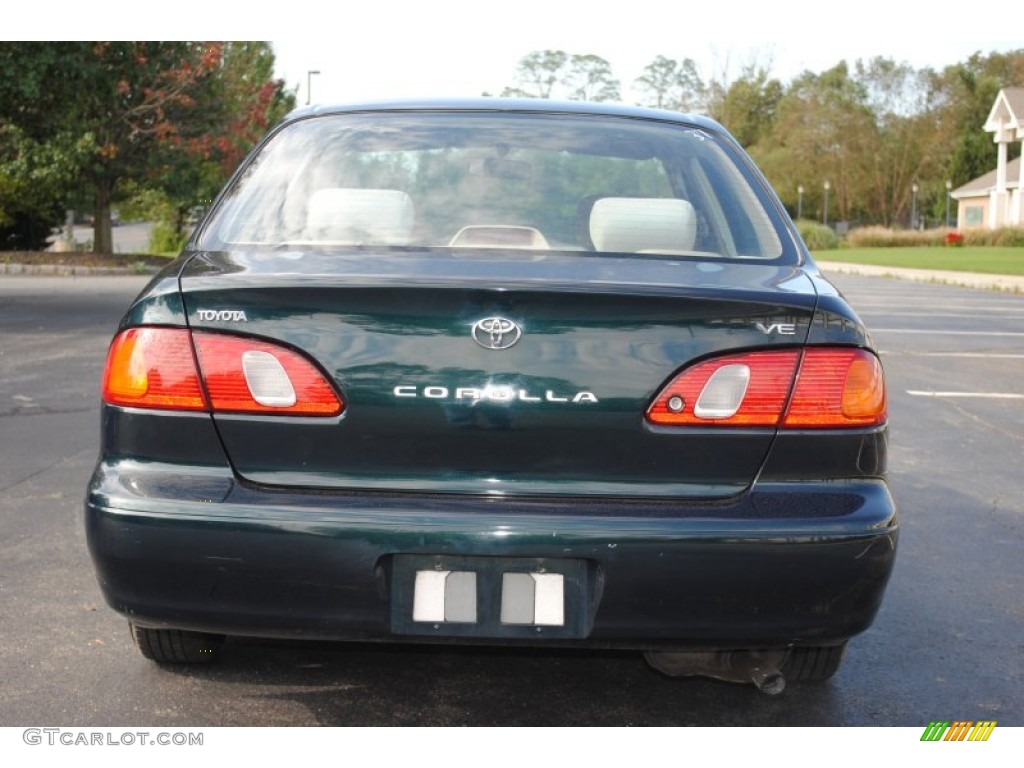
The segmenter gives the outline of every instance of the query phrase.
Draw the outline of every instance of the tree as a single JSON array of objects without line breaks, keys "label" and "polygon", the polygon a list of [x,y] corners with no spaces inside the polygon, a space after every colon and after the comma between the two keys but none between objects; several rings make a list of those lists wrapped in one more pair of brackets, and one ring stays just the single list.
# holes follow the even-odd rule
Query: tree
[{"label": "tree", "polygon": [[521,58],[517,65],[514,86],[506,87],[500,95],[518,97],[547,99],[552,97],[552,92],[564,75],[564,69],[569,59],[568,54],[560,50],[544,50],[532,52]]},{"label": "tree", "polygon": [[864,89],[866,105],[873,115],[876,126],[876,140],[873,147],[868,148],[859,161],[868,171],[868,188],[861,192],[867,202],[868,213],[873,220],[886,224],[910,218],[913,196],[912,187],[916,183],[919,188],[918,210],[923,210],[926,197],[943,184],[941,177],[955,138],[948,124],[939,117],[932,73],[929,69],[916,70],[906,63],[899,63],[887,58],[877,57],[866,62],[857,61],[855,77]]},{"label": "tree", "polygon": [[941,116],[956,136],[946,170],[947,177],[953,182],[955,188],[991,170],[995,164],[995,151],[991,135],[984,131],[983,125],[1000,89],[1005,87],[1024,85],[1024,49],[1002,53],[992,53],[986,56],[979,52],[974,54],[965,61],[947,67],[939,74],[935,75],[936,87],[942,98]]},{"label": "tree", "polygon": [[68,191],[67,197],[92,206],[94,218],[94,251],[111,251],[110,207],[127,189],[161,188],[183,208],[182,200],[209,198],[256,139],[292,102],[281,81],[272,81],[273,54],[265,43],[151,42],[80,43],[0,43],[0,124],[16,125],[27,139],[54,147],[66,145],[89,148],[77,162],[75,174],[82,192]]},{"label": "tree", "polygon": [[569,99],[573,100],[597,102],[620,100],[619,81],[613,76],[611,65],[601,56],[589,55],[571,55],[568,70],[563,79],[563,85]]},{"label": "tree", "polygon": [[215,73],[196,90],[195,102],[181,122],[188,125],[188,131],[180,131],[163,143],[154,156],[147,182],[140,188],[161,193],[158,197],[148,196],[159,214],[157,218],[170,229],[173,250],[185,239],[188,217],[194,209],[207,207],[229,176],[270,127],[280,121],[295,105],[295,93],[285,90],[283,81],[273,79],[274,56],[269,44],[262,42],[228,42],[223,44],[221,62]]},{"label": "tree", "polygon": [[515,84],[504,89],[500,95],[505,96],[546,99],[553,98],[590,101],[610,101],[620,99],[619,82],[614,76],[610,65],[604,58],[594,55],[569,54],[560,50],[533,51],[520,59],[516,69]]},{"label": "tree", "polygon": [[770,77],[768,68],[755,64],[745,66],[740,77],[725,87],[717,86],[713,88],[708,108],[712,117],[723,124],[743,147],[750,147],[760,140],[773,128],[779,103],[785,90],[779,80]]},{"label": "tree", "polygon": [[642,103],[647,106],[686,112],[702,112],[706,106],[707,89],[698,72],[695,62],[688,58],[677,61],[659,54],[655,59],[646,66],[641,74],[634,82],[634,86],[647,97]]},{"label": "tree", "polygon": [[76,168],[88,154],[88,145],[84,143],[75,144],[63,136],[49,143],[42,143],[28,136],[16,125],[0,123],[0,249],[23,250],[37,250],[44,247],[55,221],[59,221],[63,215],[63,206],[68,186],[73,181]]},{"label": "tree", "polygon": [[876,146],[876,128],[872,114],[866,105],[864,89],[850,74],[847,64],[842,62],[821,74],[806,72],[794,80],[778,102],[776,118],[771,127],[750,150],[772,183],[786,199],[795,195],[798,184],[807,186],[806,204],[812,204],[816,198],[824,204],[823,183],[827,180],[830,184],[829,218],[848,220],[866,215],[863,191],[865,168],[862,160]]}]

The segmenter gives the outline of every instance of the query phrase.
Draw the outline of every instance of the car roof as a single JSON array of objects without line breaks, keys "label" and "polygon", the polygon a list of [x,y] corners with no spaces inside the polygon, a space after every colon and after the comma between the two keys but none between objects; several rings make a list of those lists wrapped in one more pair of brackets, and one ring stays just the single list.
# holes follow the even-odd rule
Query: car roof
[{"label": "car roof", "polygon": [[488,97],[469,98],[388,100],[349,103],[343,104],[319,104],[303,106],[292,111],[285,119],[285,123],[320,115],[366,112],[407,111],[469,111],[547,113],[614,116],[677,122],[683,122],[719,133],[727,133],[719,123],[705,116],[652,108],[613,103],[598,103],[541,99]]}]

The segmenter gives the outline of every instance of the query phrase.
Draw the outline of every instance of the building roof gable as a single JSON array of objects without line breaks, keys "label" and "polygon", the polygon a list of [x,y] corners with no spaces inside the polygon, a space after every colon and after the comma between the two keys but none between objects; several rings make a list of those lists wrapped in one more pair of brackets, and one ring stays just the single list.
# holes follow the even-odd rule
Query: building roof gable
[{"label": "building roof gable", "polygon": [[996,136],[996,141],[1010,141],[1015,137],[1011,134],[1016,134],[1016,139],[1024,139],[1024,87],[1003,88],[999,93],[984,126],[985,131],[998,134],[1003,131],[1007,131],[1008,136],[1002,137]]}]

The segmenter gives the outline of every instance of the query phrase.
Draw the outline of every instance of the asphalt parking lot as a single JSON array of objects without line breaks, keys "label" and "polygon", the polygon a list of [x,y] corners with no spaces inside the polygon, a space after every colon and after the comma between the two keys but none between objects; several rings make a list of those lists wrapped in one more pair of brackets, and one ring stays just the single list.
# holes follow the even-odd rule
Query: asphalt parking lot
[{"label": "asphalt parking lot", "polygon": [[1024,726],[1024,482],[1024,296],[886,279],[836,277],[875,334],[889,378],[891,418],[891,479],[904,524],[896,570],[878,620],[868,632],[852,641],[841,672],[826,685],[793,685],[780,697],[767,697],[751,687],[661,677],[634,654],[319,644],[236,642],[218,666],[168,671],[145,661],[133,648],[123,619],[104,607],[84,544],[80,505],[98,446],[98,386],[105,350],[121,311],[145,279],[0,277],[0,681],[0,726],[31,725],[106,726],[331,725],[871,725],[925,726],[931,720],[997,720],[1000,725]]}]

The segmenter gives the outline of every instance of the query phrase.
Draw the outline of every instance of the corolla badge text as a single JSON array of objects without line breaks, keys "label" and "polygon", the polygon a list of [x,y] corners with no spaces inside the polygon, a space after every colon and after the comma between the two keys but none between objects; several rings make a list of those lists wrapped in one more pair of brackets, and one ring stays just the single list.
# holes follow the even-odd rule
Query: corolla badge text
[{"label": "corolla badge text", "polygon": [[522,336],[522,331],[518,324],[506,318],[500,317],[488,317],[477,321],[472,327],[471,334],[477,344],[487,349],[498,350],[507,349],[516,344]]},{"label": "corolla badge text", "polygon": [[592,392],[586,391],[558,393],[550,389],[543,392],[531,392],[525,389],[511,386],[461,387],[430,386],[418,387],[414,385],[400,385],[393,388],[393,396],[401,398],[419,398],[476,403],[481,402],[505,403],[512,402],[537,403],[599,403],[598,398]]}]

